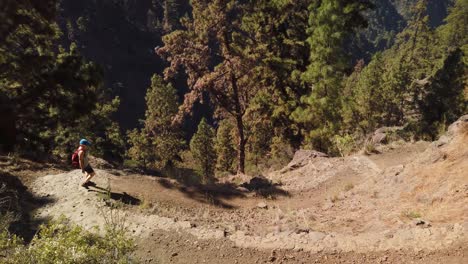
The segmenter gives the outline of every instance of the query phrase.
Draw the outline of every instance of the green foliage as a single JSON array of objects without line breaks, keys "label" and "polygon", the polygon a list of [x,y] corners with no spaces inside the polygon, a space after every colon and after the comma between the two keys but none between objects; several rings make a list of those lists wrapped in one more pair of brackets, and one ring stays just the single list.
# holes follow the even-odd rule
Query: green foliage
[{"label": "green foliage", "polygon": [[[119,125],[110,118],[116,112],[120,102],[119,98],[117,97],[107,103],[103,99],[104,103],[96,103],[93,110],[89,113],[78,117],[74,120],[72,124],[60,124],[55,132],[49,134],[55,143],[53,153],[57,155],[67,154],[64,156],[68,157],[70,152],[77,148],[79,138],[86,138],[92,140],[92,151],[93,155],[116,161],[122,161],[125,153],[125,145],[124,138],[121,133]],[[47,131],[42,133],[46,136]]]},{"label": "green foliage", "polygon": [[236,156],[236,151],[234,143],[234,137],[233,133],[234,127],[230,119],[225,119],[220,122],[216,135],[216,141],[215,148],[217,156],[216,169],[220,172],[233,172],[234,167],[233,166]]},{"label": "green foliage", "polygon": [[271,159],[270,163],[273,163],[269,165],[274,169],[278,169],[284,166],[290,161],[293,156],[294,152],[294,150],[289,143],[284,137],[280,136],[276,136],[272,138],[272,142],[270,147],[270,151],[269,155]]},{"label": "green foliage", "polygon": [[249,128],[249,140],[247,148],[247,158],[248,162],[256,167],[261,163],[265,162],[270,149],[271,140],[274,135],[274,130],[270,123],[268,119],[264,118],[258,118],[256,122]]},{"label": "green foliage", "polygon": [[0,235],[0,250],[6,253],[5,258],[0,260],[3,263],[36,263],[40,264],[53,263],[135,263],[130,256],[135,248],[133,240],[128,238],[124,230],[115,231],[107,226],[103,237],[85,230],[79,226],[71,224],[63,218],[40,227],[40,231],[33,239],[29,245],[23,246],[18,238],[9,234],[5,230]]},{"label": "green foliage", "polygon": [[146,101],[147,106],[146,117],[144,121],[144,128],[140,130],[136,129],[127,133],[130,146],[127,155],[145,169],[150,165],[154,166],[161,169],[173,166],[174,162],[179,159],[179,155],[184,145],[181,135],[177,126],[173,121],[178,111],[178,100],[175,88],[170,84],[166,84],[159,75],[155,74],[152,78],[151,87],[147,90]]},{"label": "green foliage", "polygon": [[356,144],[354,138],[350,135],[346,135],[342,136],[338,135],[335,135],[334,140],[335,145],[337,148],[339,152],[342,157],[349,155],[352,151],[356,149]]},{"label": "green foliage", "polygon": [[307,42],[310,48],[309,64],[306,70],[302,75],[302,79],[309,87],[308,95],[303,96],[301,100],[302,105],[293,112],[293,119],[303,125],[303,132],[312,148],[324,151],[332,150],[332,137],[339,130],[341,104],[340,99],[342,78],[347,67],[344,41],[351,31],[365,23],[361,13],[368,8],[368,1],[356,1],[324,0],[311,3],[309,7],[309,25]]},{"label": "green foliage", "polygon": [[198,129],[196,133],[192,138],[190,142],[190,149],[193,156],[197,164],[198,169],[203,176],[206,182],[207,181],[214,176],[215,167],[216,163],[216,155],[214,137],[214,132],[213,128],[209,126],[204,118],[203,118],[198,126]]},{"label": "green foliage", "polygon": [[173,124],[173,120],[178,111],[178,100],[175,88],[170,84],[165,84],[163,79],[158,75],[154,74],[152,78],[151,87],[148,89],[146,97],[147,107],[145,123],[145,129],[151,137],[155,159],[158,163],[158,167],[163,168],[167,166],[172,166],[175,160],[177,160],[180,152],[184,144],[178,129],[176,125]]},{"label": "green foliage", "polygon": [[454,121],[466,111],[467,100],[463,93],[466,86],[466,65],[463,61],[463,38],[457,34],[455,29],[464,30],[459,27],[467,19],[460,14],[464,12],[460,2],[455,3],[458,9],[453,9],[446,20],[448,23],[435,30],[429,28],[425,1],[418,1],[411,11],[412,17],[409,21],[407,26],[398,36],[396,42],[392,47],[381,54],[376,54],[367,66],[359,65],[345,83],[342,115],[344,123],[343,132],[350,134],[358,134],[362,137],[381,126],[397,126],[406,125],[408,133],[427,139],[433,139],[450,123]]},{"label": "green foliage", "polygon": [[451,52],[444,61],[442,66],[438,69],[434,75],[431,83],[426,88],[426,92],[424,100],[420,104],[422,112],[421,123],[421,134],[428,135],[430,139],[434,139],[444,133],[447,125],[453,122],[468,111],[468,98],[465,97],[464,90],[466,86],[467,74],[467,70],[466,66],[463,62],[463,52],[459,49]]},{"label": "green foliage", "polygon": [[445,20],[446,24],[439,27],[437,30],[440,37],[445,46],[449,47],[451,49],[461,48],[466,56],[468,49],[468,30],[467,26],[468,22],[468,3],[463,0],[455,0],[454,6],[449,9],[449,13]]},{"label": "green foliage", "polygon": [[6,102],[5,107],[13,116],[11,125],[16,128],[17,149],[21,149],[25,152],[34,152],[38,155],[45,153],[51,153],[68,156],[71,150],[75,148],[80,137],[86,136],[95,142],[96,150],[95,155],[117,159],[121,157],[123,144],[117,124],[111,121],[110,116],[117,109],[119,102],[118,97],[110,102],[103,87],[102,69],[95,64],[87,61],[79,55],[75,44],[71,45],[69,51],[58,46],[58,40],[61,34],[55,21],[55,1],[12,1],[8,0],[2,16],[6,22],[1,28],[4,39],[0,44],[0,99]]},{"label": "green foliage", "polygon": [[136,162],[136,165],[145,169],[146,170],[150,162],[153,161],[153,148],[150,139],[145,132],[137,129],[127,132],[128,143],[130,146],[127,151],[127,155],[132,161]]}]

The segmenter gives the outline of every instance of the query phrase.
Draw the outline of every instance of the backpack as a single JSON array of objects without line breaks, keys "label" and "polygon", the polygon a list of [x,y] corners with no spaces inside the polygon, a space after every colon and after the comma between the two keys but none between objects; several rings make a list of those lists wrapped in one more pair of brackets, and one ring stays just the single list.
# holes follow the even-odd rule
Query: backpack
[{"label": "backpack", "polygon": [[80,167],[79,164],[79,156],[78,154],[80,149],[77,149],[72,155],[71,162],[72,160],[72,165],[74,168],[78,168]]}]

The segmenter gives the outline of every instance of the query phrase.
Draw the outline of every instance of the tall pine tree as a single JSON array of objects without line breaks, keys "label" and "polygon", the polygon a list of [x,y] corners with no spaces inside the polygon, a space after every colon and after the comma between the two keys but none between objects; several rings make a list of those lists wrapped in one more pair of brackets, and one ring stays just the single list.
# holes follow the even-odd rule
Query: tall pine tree
[{"label": "tall pine tree", "polygon": [[165,58],[171,63],[165,72],[167,77],[172,77],[178,70],[184,69],[188,76],[188,86],[190,91],[186,96],[181,110],[186,113],[191,111],[193,105],[196,101],[203,100],[203,94],[207,93],[217,110],[231,116],[235,121],[238,137],[237,156],[238,166],[237,171],[243,174],[245,170],[245,148],[248,139],[245,134],[245,114],[252,99],[261,87],[252,73],[258,59],[250,55],[245,46],[246,40],[255,38],[241,29],[244,7],[239,1],[229,0],[217,0],[213,1],[201,0],[192,0],[193,19],[185,19],[184,24],[185,30],[179,30],[167,35],[163,39],[165,46],[157,50],[158,54]]},{"label": "tall pine tree", "polygon": [[364,0],[360,1],[338,0],[321,0],[312,2],[309,6],[309,23],[307,43],[310,49],[309,64],[306,70],[302,75],[302,79],[309,89],[306,96],[301,97],[302,105],[293,114],[294,120],[303,125],[303,132],[311,147],[324,151],[331,151],[333,135],[338,131],[340,121],[340,113],[341,105],[340,101],[342,81],[346,71],[349,67],[344,45],[347,38],[356,28],[367,25],[361,13],[369,7],[369,2]]}]

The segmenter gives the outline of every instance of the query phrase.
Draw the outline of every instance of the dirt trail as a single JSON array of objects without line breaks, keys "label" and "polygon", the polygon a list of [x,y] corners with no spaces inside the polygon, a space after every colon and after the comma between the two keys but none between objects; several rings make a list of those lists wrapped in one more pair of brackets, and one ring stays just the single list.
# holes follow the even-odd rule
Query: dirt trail
[{"label": "dirt trail", "polygon": [[140,242],[138,255],[149,261],[188,263],[190,259],[196,262],[218,263],[222,259],[227,263],[251,263],[280,260],[287,263],[296,263],[314,261],[322,263],[349,262],[375,263],[384,261],[428,263],[437,259],[447,263],[467,263],[468,195],[468,124],[464,121],[452,128],[446,137],[432,144],[423,142],[402,144],[381,154],[369,156],[357,155],[344,158],[314,158],[299,167],[272,173],[266,176],[277,186],[266,193],[252,192],[227,184],[215,186],[185,186],[173,180],[140,175],[113,175],[104,170],[97,170],[96,185],[86,189],[79,187],[82,174],[78,171],[40,177],[31,186],[36,195],[54,198],[56,202],[48,205],[37,212],[37,217],[58,217],[62,214],[87,228],[104,225],[102,214],[108,209],[103,199],[107,196],[127,204],[117,212],[126,215],[129,230]]}]

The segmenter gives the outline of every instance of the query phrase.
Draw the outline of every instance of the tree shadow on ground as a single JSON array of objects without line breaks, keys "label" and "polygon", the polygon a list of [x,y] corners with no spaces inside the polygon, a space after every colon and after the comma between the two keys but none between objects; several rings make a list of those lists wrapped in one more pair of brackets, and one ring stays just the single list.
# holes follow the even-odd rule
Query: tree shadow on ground
[{"label": "tree shadow on ground", "polygon": [[103,196],[104,199],[110,199],[114,201],[118,201],[124,203],[122,204],[131,205],[139,205],[141,204],[141,200],[128,194],[125,192],[121,193],[113,192],[108,189],[98,186],[93,182],[90,182],[86,187],[88,190],[88,192],[95,192]]},{"label": "tree shadow on ground", "polygon": [[9,228],[10,232],[23,238],[26,243],[29,243],[37,232],[40,225],[45,223],[51,219],[45,218],[33,218],[32,215],[34,211],[56,201],[48,195],[43,197],[38,197],[32,194],[24,184],[17,177],[6,172],[0,172],[0,186],[6,186],[0,194],[0,200],[5,201],[0,206],[0,213],[4,214],[4,213],[9,212],[13,213],[15,217],[15,221],[12,222]]},{"label": "tree shadow on ground", "polygon": [[[274,184],[268,180],[264,180],[261,185],[256,185],[252,186],[248,185],[244,188],[243,184],[239,185],[229,182],[220,183],[214,178],[208,180],[209,184],[203,184],[200,177],[192,170],[186,169],[182,169],[171,177],[158,179],[158,183],[164,188],[177,190],[181,192],[187,197],[202,203],[214,205],[214,206],[226,209],[235,209],[235,206],[226,202],[226,200],[231,200],[235,198],[245,198],[253,196],[275,199],[280,196],[284,196],[288,197],[291,195],[288,192],[280,188],[280,185]],[[181,177],[181,175],[185,175],[185,177]]]}]

